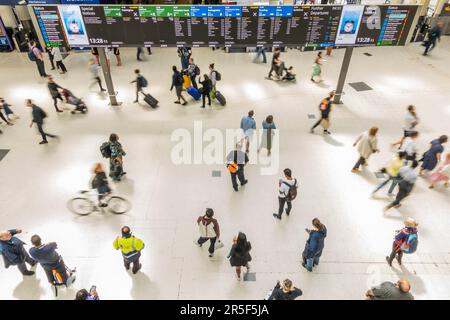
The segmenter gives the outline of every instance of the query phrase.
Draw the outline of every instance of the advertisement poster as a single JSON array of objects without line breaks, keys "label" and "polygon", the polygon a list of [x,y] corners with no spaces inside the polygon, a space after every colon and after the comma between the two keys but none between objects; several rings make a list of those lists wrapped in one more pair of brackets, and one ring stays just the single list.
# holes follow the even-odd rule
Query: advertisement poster
[{"label": "advertisement poster", "polygon": [[89,45],[88,39],[84,25],[79,6],[70,5],[68,6],[58,6],[66,35],[68,42],[71,46],[80,46]]},{"label": "advertisement poster", "polygon": [[355,44],[363,12],[364,12],[364,6],[360,5],[356,6],[344,6],[342,11],[341,20],[338,28],[338,32],[335,43],[337,45],[348,45]]}]

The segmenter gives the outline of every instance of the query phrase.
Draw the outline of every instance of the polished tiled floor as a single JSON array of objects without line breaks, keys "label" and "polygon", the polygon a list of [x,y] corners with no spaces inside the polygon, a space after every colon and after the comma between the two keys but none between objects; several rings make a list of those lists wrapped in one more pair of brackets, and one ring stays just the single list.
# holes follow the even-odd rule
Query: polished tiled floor
[{"label": "polished tiled floor", "polygon": [[[12,128],[1,125],[0,149],[12,149],[0,163],[0,229],[19,227],[25,231],[21,236],[28,244],[31,235],[37,233],[46,241],[56,241],[67,264],[78,268],[78,278],[73,288],[61,291],[59,299],[72,299],[76,290],[96,284],[102,299],[262,299],[277,279],[291,278],[304,292],[303,299],[363,299],[368,286],[404,276],[411,281],[413,293],[417,299],[450,299],[450,249],[449,190],[439,187],[432,191],[422,178],[401,209],[383,215],[382,208],[388,203],[383,191],[375,200],[369,196],[377,181],[373,173],[392,157],[389,144],[401,135],[405,106],[415,104],[421,117],[419,146],[423,152],[431,139],[441,134],[449,134],[450,106],[450,41],[445,37],[429,57],[422,57],[420,44],[402,48],[358,48],[354,52],[346,83],[363,81],[374,90],[357,92],[349,86],[345,86],[344,104],[333,107],[331,136],[311,135],[308,130],[314,120],[308,118],[308,114],[317,114],[318,101],[336,86],[343,50],[336,50],[324,65],[324,83],[317,85],[308,80],[314,52],[302,53],[295,49],[282,55],[287,65],[294,65],[298,76],[296,85],[264,80],[269,66],[251,63],[252,54],[233,54],[196,48],[193,55],[203,70],[213,61],[224,78],[218,85],[228,101],[227,107],[201,110],[198,102],[183,106],[173,104],[174,96],[169,91],[172,64],[180,65],[174,49],[156,49],[146,62],[136,62],[133,49],[122,49],[123,67],[112,66],[112,72],[121,107],[110,107],[106,98],[88,90],[87,53],[73,53],[65,60],[69,73],[63,76],[54,72],[56,81],[84,98],[90,108],[87,116],[55,113],[44,82],[39,79],[34,65],[22,54],[0,54],[0,95],[6,98],[21,117]],[[249,109],[255,109],[258,127],[267,114],[272,114],[279,129],[279,169],[275,175],[262,175],[258,164],[247,167],[248,185],[237,193],[232,190],[228,175],[223,165],[175,165],[171,160],[172,132],[179,128],[193,129],[195,119],[202,122],[203,128],[235,129]],[[118,133],[127,153],[125,164],[128,178],[114,185],[116,192],[128,198],[134,206],[128,215],[96,214],[78,218],[66,208],[67,201],[87,185],[93,163],[102,160],[98,147],[112,131]],[[0,299],[54,299],[42,269],[38,268],[36,277],[23,278],[15,268],[0,271]],[[410,215],[420,223],[420,245],[417,253],[405,257],[403,268],[388,268],[384,259],[390,248],[394,231],[402,226],[402,220]],[[146,244],[142,259],[143,271],[135,276],[123,270],[120,253],[113,250],[112,243],[123,225],[129,225]],[[300,265],[300,256],[307,235],[304,231],[313,217],[319,217],[327,226],[329,231],[321,264],[313,273],[307,273]],[[245,232],[253,245],[252,272],[256,272],[256,282],[237,282],[226,257],[233,237],[239,231]],[[226,247],[209,260],[206,248],[200,249],[192,244],[198,232],[195,222],[206,206],[214,208]],[[290,217],[279,222],[271,216],[277,206],[277,182],[284,167],[290,167],[300,182],[299,194]],[[374,125],[380,127],[380,153],[371,157],[369,170],[353,175],[350,170],[357,156],[352,144],[360,132]],[[41,146],[35,130],[28,127],[30,116],[23,99],[31,97],[48,112],[47,130],[61,135],[61,141]],[[140,68],[149,81],[148,90],[160,100],[160,108],[154,111],[143,104],[133,104],[134,92],[131,83],[134,68]],[[221,170],[221,177],[212,177],[212,170]]]}]

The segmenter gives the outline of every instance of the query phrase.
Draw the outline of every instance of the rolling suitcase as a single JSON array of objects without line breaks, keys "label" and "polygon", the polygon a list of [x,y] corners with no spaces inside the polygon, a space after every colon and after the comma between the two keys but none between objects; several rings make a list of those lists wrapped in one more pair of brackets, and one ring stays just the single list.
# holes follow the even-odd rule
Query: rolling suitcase
[{"label": "rolling suitcase", "polygon": [[197,89],[192,86],[190,86],[186,88],[186,90],[190,96],[191,95],[195,100],[200,100],[201,96],[201,95],[198,89]]},{"label": "rolling suitcase", "polygon": [[222,95],[220,91],[216,91],[215,94],[216,99],[217,99],[222,106],[225,106],[226,104],[226,100],[224,96]]},{"label": "rolling suitcase", "polygon": [[158,103],[158,100],[157,100],[152,96],[149,94],[144,94],[144,101],[148,104],[153,108],[156,108]]}]

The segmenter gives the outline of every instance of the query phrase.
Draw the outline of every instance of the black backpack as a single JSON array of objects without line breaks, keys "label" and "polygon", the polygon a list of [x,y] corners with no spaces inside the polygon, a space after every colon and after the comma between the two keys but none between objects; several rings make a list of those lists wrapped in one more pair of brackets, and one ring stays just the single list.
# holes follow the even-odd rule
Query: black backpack
[{"label": "black backpack", "polygon": [[221,75],[217,70],[213,71],[215,72],[215,77],[216,81],[220,81],[221,79]]},{"label": "black backpack", "polygon": [[148,82],[146,78],[142,76],[140,76],[140,86],[142,87],[146,87],[148,86]]},{"label": "black backpack", "polygon": [[106,158],[110,158],[111,156],[111,150],[109,142],[105,142],[101,145],[100,150],[100,151],[103,157]]},{"label": "black backpack", "polygon": [[297,181],[295,178],[293,186],[287,183],[288,182],[283,181],[283,183],[289,187],[289,191],[286,197],[289,201],[290,201],[294,200],[297,196],[297,192],[298,184],[297,186]]},{"label": "black backpack", "polygon": [[40,108],[40,111],[42,119],[47,118],[47,115],[45,111],[44,110]]}]

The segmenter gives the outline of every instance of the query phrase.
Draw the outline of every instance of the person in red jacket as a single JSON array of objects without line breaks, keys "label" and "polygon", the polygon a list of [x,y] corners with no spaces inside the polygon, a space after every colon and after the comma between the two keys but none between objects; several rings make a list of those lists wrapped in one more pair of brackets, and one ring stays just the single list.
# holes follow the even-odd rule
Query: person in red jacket
[{"label": "person in red jacket", "polygon": [[392,249],[390,256],[386,256],[386,260],[388,264],[392,267],[392,263],[395,257],[400,265],[402,264],[402,259],[403,253],[401,247],[404,242],[408,240],[409,235],[413,233],[417,233],[417,228],[418,224],[413,218],[409,218],[404,221],[405,227],[402,229],[397,231],[393,244]]},{"label": "person in red jacket", "polygon": [[213,218],[214,212],[212,208],[207,208],[205,215],[198,217],[197,222],[199,228],[200,236],[196,243],[200,247],[209,240],[210,244],[208,251],[209,251],[209,257],[213,257],[215,249],[215,245],[220,236],[220,232],[219,225],[216,219]]}]

